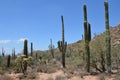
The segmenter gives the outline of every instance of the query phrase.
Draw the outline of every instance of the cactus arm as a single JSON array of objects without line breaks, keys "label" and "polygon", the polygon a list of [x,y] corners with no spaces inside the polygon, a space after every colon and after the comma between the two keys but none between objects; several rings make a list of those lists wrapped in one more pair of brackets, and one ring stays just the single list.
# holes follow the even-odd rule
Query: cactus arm
[{"label": "cactus arm", "polygon": [[60,51],[61,53],[62,51],[62,42],[60,41],[58,41],[58,47]]}]

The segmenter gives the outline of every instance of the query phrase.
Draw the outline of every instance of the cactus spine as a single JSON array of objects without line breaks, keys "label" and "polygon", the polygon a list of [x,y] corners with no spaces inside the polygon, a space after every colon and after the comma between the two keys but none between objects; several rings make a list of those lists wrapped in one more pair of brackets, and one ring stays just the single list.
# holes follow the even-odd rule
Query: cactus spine
[{"label": "cactus spine", "polygon": [[87,10],[86,5],[83,6],[84,14],[84,38],[85,44],[85,48],[86,62],[86,68],[87,72],[90,72],[90,54],[89,43],[91,40],[91,27],[89,23],[87,21]]},{"label": "cactus spine", "polygon": [[[27,59],[28,57],[28,51],[27,42],[29,41],[25,40],[24,41],[24,54]],[[24,68],[24,72],[28,71],[27,70],[27,63],[25,62]]]},{"label": "cactus spine", "polygon": [[104,2],[105,10],[105,17],[106,31],[106,58],[107,62],[106,60],[107,64],[107,72],[110,73],[111,71],[111,42],[110,44],[111,40],[110,36],[109,23],[109,15],[108,6],[108,2],[106,2],[108,1]]},{"label": "cactus spine", "polygon": [[33,56],[33,43],[31,41],[31,56]]},{"label": "cactus spine", "polygon": [[64,21],[63,16],[61,16],[62,24],[62,41],[58,41],[58,47],[60,51],[61,53],[62,51],[62,63],[64,69],[65,67],[65,55],[67,46],[67,42],[65,42],[64,33]]},{"label": "cactus spine", "polygon": [[8,55],[7,62],[7,67],[10,67],[10,61],[11,57],[12,56]]}]

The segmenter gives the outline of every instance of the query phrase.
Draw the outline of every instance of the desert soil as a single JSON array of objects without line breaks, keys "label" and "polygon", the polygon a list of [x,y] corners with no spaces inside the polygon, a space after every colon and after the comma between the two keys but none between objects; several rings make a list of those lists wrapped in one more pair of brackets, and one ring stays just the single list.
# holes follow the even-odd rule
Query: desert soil
[{"label": "desert soil", "polygon": [[[34,79],[34,80],[50,80],[52,78],[52,80],[55,80],[55,79],[57,76],[66,77],[64,72],[61,70],[56,71],[55,73],[51,73],[50,75],[49,73],[38,73],[37,77],[36,77],[36,79]],[[92,76],[92,75],[87,75],[87,76],[85,76],[82,78],[80,76],[73,76],[72,78],[68,79],[65,78],[65,80],[101,80],[99,79],[100,75]],[[17,73],[17,74],[14,74],[12,73],[12,74],[5,74],[8,75],[14,78],[14,80],[20,80],[18,76],[23,74],[22,74],[19,73],[19,74]],[[112,75],[108,77],[108,76],[105,76],[105,80],[114,80],[115,77],[115,75]],[[33,79],[32,80],[33,80]]]}]

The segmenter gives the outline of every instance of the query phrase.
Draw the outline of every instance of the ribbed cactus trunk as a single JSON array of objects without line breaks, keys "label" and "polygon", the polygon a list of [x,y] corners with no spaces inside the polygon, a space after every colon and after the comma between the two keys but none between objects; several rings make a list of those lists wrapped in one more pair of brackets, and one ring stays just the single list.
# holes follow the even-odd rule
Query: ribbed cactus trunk
[{"label": "ribbed cactus trunk", "polygon": [[31,56],[33,56],[33,43],[31,41]]},{"label": "ribbed cactus trunk", "polygon": [[87,72],[90,72],[90,54],[89,43],[91,40],[91,29],[90,25],[87,21],[87,10],[86,5],[83,6],[84,14],[84,35],[85,49],[85,53],[86,57],[85,55],[86,59],[86,67],[85,67]]},{"label": "ribbed cactus trunk", "polygon": [[106,2],[108,1],[104,2],[105,10],[105,17],[106,31],[106,56],[107,68],[107,72],[110,73],[111,73],[111,40],[110,36],[109,23],[109,15],[108,6],[108,2]]},{"label": "ribbed cactus trunk", "polygon": [[62,51],[62,62],[63,68],[67,67],[65,65],[65,55],[67,46],[67,42],[65,42],[64,33],[64,21],[63,16],[61,16],[62,24],[62,41],[58,41],[58,47],[60,51],[61,53]]},{"label": "ribbed cactus trunk", "polygon": [[10,67],[10,63],[11,57],[12,56],[8,55],[7,60],[7,67]]},{"label": "ribbed cactus trunk", "polygon": [[[26,40],[24,40],[24,54],[26,57],[27,59],[28,57],[28,49],[27,45],[28,41]],[[24,68],[24,72],[28,71],[27,70],[27,63],[25,63]]]}]

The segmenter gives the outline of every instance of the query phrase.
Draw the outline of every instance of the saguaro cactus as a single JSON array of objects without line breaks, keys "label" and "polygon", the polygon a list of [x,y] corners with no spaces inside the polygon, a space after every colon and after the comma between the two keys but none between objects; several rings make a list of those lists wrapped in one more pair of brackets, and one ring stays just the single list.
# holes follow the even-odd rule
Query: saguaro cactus
[{"label": "saguaro cactus", "polygon": [[3,47],[2,49],[2,54],[3,58],[5,56],[5,52]]},{"label": "saguaro cactus", "polygon": [[16,48],[12,49],[12,57],[14,60],[16,56],[15,53],[15,49]]},{"label": "saguaro cactus", "polygon": [[106,1],[104,2],[105,10],[105,17],[106,31],[106,56],[107,68],[107,72],[110,73],[111,71],[111,40],[110,36],[109,23],[109,16],[108,5],[108,1]]},{"label": "saguaro cactus", "polygon": [[61,53],[62,51],[62,63],[64,69],[65,67],[65,55],[67,46],[67,42],[65,42],[64,33],[64,21],[63,16],[61,16],[62,24],[62,41],[58,41],[58,47],[60,51]]},{"label": "saguaro cactus", "polygon": [[28,51],[27,42],[29,41],[25,40],[24,41],[24,53],[23,53],[26,57],[27,59],[28,55]]},{"label": "saguaro cactus", "polygon": [[54,59],[54,45],[52,43],[52,39],[50,39],[50,43],[49,48],[52,56]]},{"label": "saguaro cactus", "polygon": [[87,10],[86,5],[83,6],[84,14],[84,38],[85,44],[85,48],[86,62],[86,67],[85,67],[88,73],[89,71],[90,73],[90,54],[89,43],[91,40],[91,27],[89,23],[87,21]]},{"label": "saguaro cactus", "polygon": [[33,56],[33,43],[31,41],[31,56]]},{"label": "saguaro cactus", "polygon": [[[27,40],[24,40],[24,54],[27,59],[28,57],[28,49],[27,44]],[[27,63],[25,62],[24,69],[25,73],[27,70]]]},{"label": "saguaro cactus", "polygon": [[7,60],[7,67],[10,67],[10,61],[11,57],[12,56],[8,55]]}]

